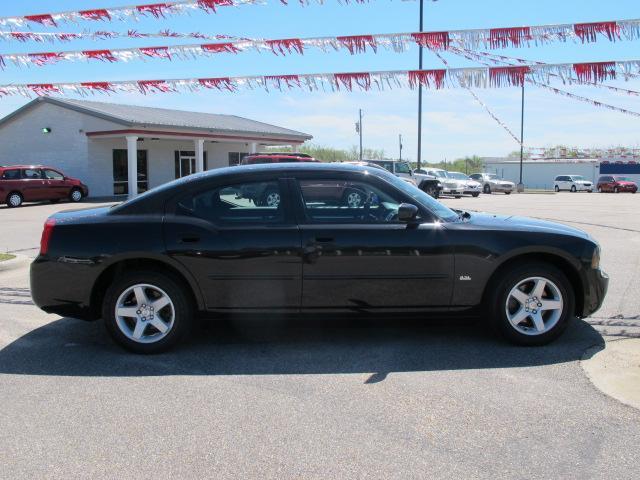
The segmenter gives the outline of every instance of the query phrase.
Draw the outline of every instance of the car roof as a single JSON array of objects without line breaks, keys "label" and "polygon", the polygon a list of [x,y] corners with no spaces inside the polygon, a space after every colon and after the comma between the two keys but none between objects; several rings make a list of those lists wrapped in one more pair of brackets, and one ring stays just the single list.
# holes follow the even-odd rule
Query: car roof
[{"label": "car roof", "polygon": [[3,165],[5,166],[0,166],[0,169],[5,169],[24,168],[46,168],[55,169],[57,168],[53,167],[42,165]]}]

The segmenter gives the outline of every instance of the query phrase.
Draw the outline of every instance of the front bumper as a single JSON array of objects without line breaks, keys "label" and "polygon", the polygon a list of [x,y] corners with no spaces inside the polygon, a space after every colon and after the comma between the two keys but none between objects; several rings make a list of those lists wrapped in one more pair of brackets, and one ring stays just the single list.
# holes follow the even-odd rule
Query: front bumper
[{"label": "front bumper", "polygon": [[577,312],[577,316],[584,318],[589,316],[596,312],[601,306],[607,293],[609,281],[609,276],[599,268],[595,269],[588,269],[585,273],[586,276],[584,284],[584,299],[582,312]]},{"label": "front bumper", "polygon": [[592,184],[590,185],[578,185],[577,183],[576,187],[577,191],[593,191],[593,187],[594,188]]}]

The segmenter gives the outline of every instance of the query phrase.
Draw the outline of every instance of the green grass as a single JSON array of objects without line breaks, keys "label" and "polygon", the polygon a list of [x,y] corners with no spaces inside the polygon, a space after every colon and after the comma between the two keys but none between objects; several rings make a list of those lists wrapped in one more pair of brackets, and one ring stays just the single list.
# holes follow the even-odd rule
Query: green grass
[{"label": "green grass", "polygon": [[0,253],[0,262],[8,260],[15,258],[15,255]]}]

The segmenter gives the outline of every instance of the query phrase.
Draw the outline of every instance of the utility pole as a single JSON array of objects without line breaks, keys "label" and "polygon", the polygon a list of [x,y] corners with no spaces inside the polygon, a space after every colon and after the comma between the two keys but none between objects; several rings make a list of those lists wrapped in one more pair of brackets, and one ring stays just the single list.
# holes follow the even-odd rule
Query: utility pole
[{"label": "utility pole", "polygon": [[520,162],[519,183],[517,187],[517,192],[524,192],[523,175],[523,155],[524,145],[523,141],[524,129],[524,112],[525,90],[524,79],[523,79],[521,99],[521,134],[520,141],[521,145],[520,154]]},{"label": "utility pole", "polygon": [[403,147],[402,140],[402,134],[399,134],[399,158],[400,162],[402,159],[402,151]]},{"label": "utility pole", "polygon": [[363,137],[362,114],[362,109],[359,109],[359,120],[356,124],[356,132],[359,133],[359,160],[362,161],[363,159],[363,142],[362,135]]},{"label": "utility pole", "polygon": [[[419,83],[418,88],[418,135],[417,158],[417,168],[420,169],[421,167],[421,161],[422,157],[421,153],[422,147],[422,85],[423,84]],[[423,20],[424,0],[420,0],[419,15],[419,31],[423,33]],[[423,66],[423,48],[421,45],[419,48],[419,70],[422,70]]]}]

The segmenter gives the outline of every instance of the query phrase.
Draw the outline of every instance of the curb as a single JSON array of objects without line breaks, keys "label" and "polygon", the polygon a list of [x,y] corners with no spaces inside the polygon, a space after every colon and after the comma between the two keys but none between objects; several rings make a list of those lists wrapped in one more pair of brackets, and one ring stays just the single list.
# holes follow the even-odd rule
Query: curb
[{"label": "curb", "polygon": [[0,273],[14,270],[30,264],[33,259],[27,256],[19,254],[11,254],[16,256],[12,259],[0,262]]}]

